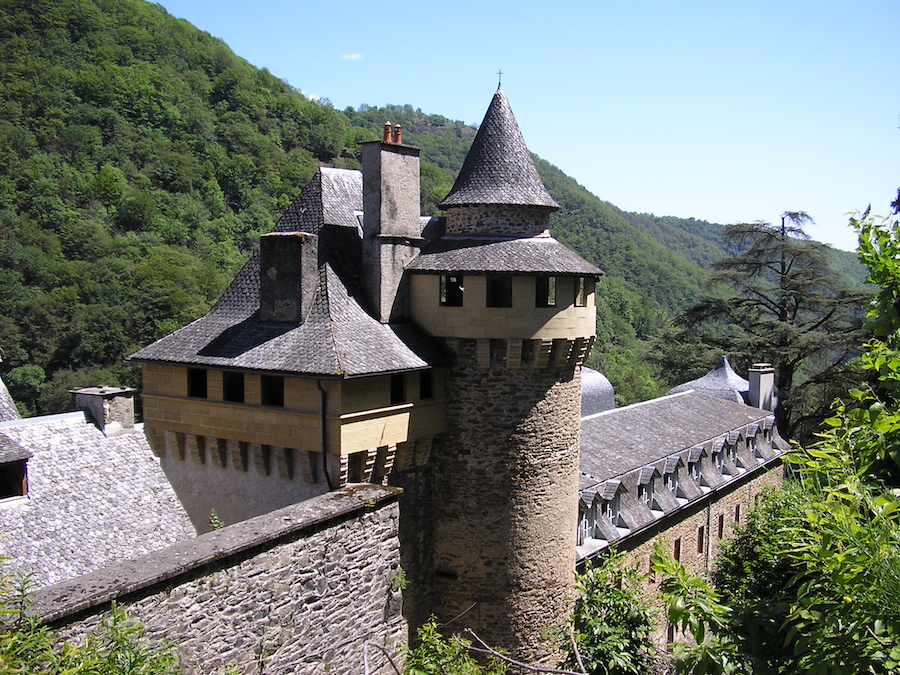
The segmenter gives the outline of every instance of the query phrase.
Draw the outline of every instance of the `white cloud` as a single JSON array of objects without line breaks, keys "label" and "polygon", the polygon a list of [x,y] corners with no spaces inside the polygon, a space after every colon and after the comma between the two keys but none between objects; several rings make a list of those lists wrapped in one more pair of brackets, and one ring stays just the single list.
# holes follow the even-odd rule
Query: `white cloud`
[{"label": "white cloud", "polygon": [[350,54],[345,54],[341,56],[341,59],[348,60],[357,60],[363,58],[362,54],[356,53],[352,53]]}]

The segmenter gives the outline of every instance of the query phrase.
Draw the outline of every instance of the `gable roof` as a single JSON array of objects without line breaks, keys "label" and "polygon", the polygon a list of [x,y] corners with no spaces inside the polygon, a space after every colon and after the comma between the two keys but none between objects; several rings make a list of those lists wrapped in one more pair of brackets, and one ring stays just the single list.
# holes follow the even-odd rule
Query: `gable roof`
[{"label": "gable roof", "polygon": [[28,570],[40,587],[87,573],[118,561],[129,559],[193,537],[196,533],[141,431],[107,437],[80,412],[11,421],[0,423],[0,445],[13,445],[30,455],[27,465],[28,497],[8,499],[0,510],[0,554],[11,558],[10,564]]},{"label": "gable roof", "polygon": [[349,377],[385,372],[420,369],[441,361],[442,355],[435,343],[408,326],[382,324],[367,312],[360,278],[361,230],[357,216],[362,211],[362,177],[359,171],[322,168],[277,223],[274,232],[303,231],[318,235],[319,275],[311,311],[301,325],[261,323],[258,319],[260,285],[259,274],[260,255],[258,249],[210,311],[205,316],[133,354],[130,359],[308,375]]},{"label": "gable roof", "polygon": [[452,189],[440,205],[442,208],[478,204],[492,204],[537,206],[555,210],[559,206],[548,193],[539,176],[503,90],[498,87]]},{"label": "gable roof", "polygon": [[752,423],[760,423],[772,414],[767,411],[713,397],[694,391],[667,396],[582,418],[580,464],[582,473],[588,474],[597,482],[622,475],[627,472],[650,464],[678,452],[720,437],[724,439],[729,432]]}]

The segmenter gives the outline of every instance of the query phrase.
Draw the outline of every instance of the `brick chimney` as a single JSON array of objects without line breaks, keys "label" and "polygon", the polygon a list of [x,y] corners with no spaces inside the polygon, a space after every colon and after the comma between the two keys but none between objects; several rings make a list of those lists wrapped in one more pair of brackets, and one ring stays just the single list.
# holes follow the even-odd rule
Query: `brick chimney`
[{"label": "brick chimney", "polygon": [[301,232],[273,232],[260,237],[260,321],[299,324],[308,316],[318,284],[318,255],[317,236]]},{"label": "brick chimney", "polygon": [[748,374],[749,385],[748,394],[748,401],[749,405],[766,410],[771,411],[775,410],[775,385],[774,368],[769,363],[756,363],[749,369]]},{"label": "brick chimney", "polygon": [[403,284],[404,267],[418,255],[421,243],[419,188],[419,148],[402,144],[402,132],[398,125],[392,126],[387,122],[384,129],[383,140],[364,143],[362,150],[363,196],[363,277],[368,298],[375,317],[384,323],[404,318],[408,315],[408,302]]},{"label": "brick chimney", "polygon": [[106,436],[115,436],[134,429],[134,395],[136,390],[131,388],[99,386],[69,390],[73,397],[75,407],[87,413],[94,422]]}]

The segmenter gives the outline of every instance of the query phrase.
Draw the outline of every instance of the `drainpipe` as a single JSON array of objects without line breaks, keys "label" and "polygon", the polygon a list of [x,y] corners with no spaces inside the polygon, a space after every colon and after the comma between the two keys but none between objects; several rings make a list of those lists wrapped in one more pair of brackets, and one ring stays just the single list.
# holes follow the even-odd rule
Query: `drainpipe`
[{"label": "drainpipe", "polygon": [[321,422],[322,444],[323,467],[326,480],[329,490],[334,490],[335,488],[331,480],[328,469],[327,423],[326,413],[327,411],[327,393],[321,384],[321,380],[317,379],[317,386],[320,392],[321,402]]}]

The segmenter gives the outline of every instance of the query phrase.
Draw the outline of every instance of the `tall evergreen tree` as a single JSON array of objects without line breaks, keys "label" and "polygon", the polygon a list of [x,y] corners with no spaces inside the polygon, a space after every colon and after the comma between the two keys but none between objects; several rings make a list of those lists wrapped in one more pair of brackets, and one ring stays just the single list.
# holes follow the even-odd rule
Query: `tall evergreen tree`
[{"label": "tall evergreen tree", "polygon": [[785,212],[777,225],[762,222],[725,226],[722,237],[737,253],[716,263],[704,298],[681,317],[680,324],[704,344],[729,354],[743,366],[764,360],[775,367],[779,400],[776,413],[780,433],[787,438],[795,438],[823,418],[831,401],[831,391],[842,384],[842,371],[861,341],[864,292],[836,286],[836,276],[830,267],[827,246],[809,240],[802,227],[812,221],[805,212]]}]

